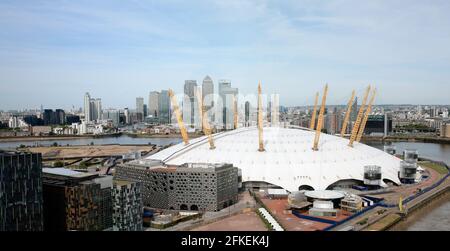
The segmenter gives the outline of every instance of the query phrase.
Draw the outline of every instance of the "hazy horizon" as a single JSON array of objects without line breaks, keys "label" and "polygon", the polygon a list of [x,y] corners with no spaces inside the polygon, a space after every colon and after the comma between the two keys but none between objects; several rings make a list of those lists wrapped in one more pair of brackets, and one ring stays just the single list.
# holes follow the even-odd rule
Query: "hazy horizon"
[{"label": "hazy horizon", "polygon": [[[418,105],[425,106],[448,107],[450,107],[450,104],[410,104],[406,103],[402,104],[391,104],[385,103],[387,104],[374,104],[373,107],[382,106],[420,106]],[[66,105],[67,106],[59,105],[61,106],[43,106],[43,109],[51,109],[53,110],[58,109],[62,109],[68,111],[74,108],[76,110],[83,109],[83,105],[74,105],[74,107]],[[13,108],[15,109],[2,109],[0,106],[0,111],[4,112],[13,111],[27,111],[40,110],[40,104],[39,107]],[[122,110],[126,108],[131,110],[135,109],[135,104],[130,105],[122,107],[117,107],[111,106],[103,107],[103,110],[108,109],[113,109]],[[309,104],[299,105],[287,105],[281,104],[279,105],[287,108],[294,107],[313,107],[313,103]],[[348,105],[343,103],[341,104],[328,104],[325,106],[340,106],[345,107]],[[266,101],[263,101],[263,105],[265,108],[267,104]],[[361,105],[361,100],[359,100],[357,105]],[[178,102],[182,102],[179,99]]]},{"label": "hazy horizon", "polygon": [[429,2],[414,0],[364,2],[353,0],[324,1],[300,0],[273,1],[265,0],[241,0],[147,1],[135,0],[126,2],[117,0],[86,1],[6,0],[0,3],[0,110],[37,109],[41,104],[46,108],[82,108],[85,91],[100,99],[104,108],[135,108],[135,97],[143,97],[147,104],[149,91],[172,88],[177,94],[183,91],[184,80],[195,79],[199,85],[207,74],[213,78],[216,93],[218,79],[227,79],[244,94],[256,93],[257,81],[262,81],[264,93],[279,93],[281,106],[302,106],[314,103],[314,94],[327,83],[330,87],[327,104],[344,106],[354,88],[360,97],[368,83],[379,89],[375,104],[448,105],[450,70],[450,17],[450,2],[444,0]]}]

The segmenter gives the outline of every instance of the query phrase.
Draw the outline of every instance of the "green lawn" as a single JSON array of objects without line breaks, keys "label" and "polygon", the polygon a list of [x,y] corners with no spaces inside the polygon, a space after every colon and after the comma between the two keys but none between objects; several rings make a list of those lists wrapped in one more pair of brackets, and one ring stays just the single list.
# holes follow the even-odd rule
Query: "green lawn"
[{"label": "green lawn", "polygon": [[444,166],[429,162],[420,162],[419,165],[425,167],[430,168],[436,171],[441,174],[447,174],[448,172],[447,168]]}]

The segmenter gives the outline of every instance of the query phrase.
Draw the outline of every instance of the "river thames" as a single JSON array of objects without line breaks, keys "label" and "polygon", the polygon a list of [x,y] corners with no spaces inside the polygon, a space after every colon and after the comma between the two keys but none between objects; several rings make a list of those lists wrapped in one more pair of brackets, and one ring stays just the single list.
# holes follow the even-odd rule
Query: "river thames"
[{"label": "river thames", "polygon": [[[414,222],[406,226],[406,228],[398,230],[415,231],[450,231],[450,203],[449,196],[446,196],[443,202],[440,202],[438,206],[430,209],[426,208],[417,216]],[[450,165],[450,145],[430,143],[406,142],[395,142],[391,144],[396,147],[397,153],[401,153],[407,149],[411,149],[418,150],[420,157],[444,162],[448,165]],[[383,143],[377,142],[378,143],[371,142],[367,144],[380,149],[384,147]]]},{"label": "river thames", "polygon": [[157,138],[133,137],[125,135],[120,135],[122,136],[114,137],[88,138],[65,139],[47,140],[14,141],[8,142],[0,142],[0,149],[15,149],[21,145],[30,146],[50,146],[56,143],[62,146],[70,145],[71,146],[88,145],[92,143],[96,145],[119,144],[124,145],[134,144],[138,145],[143,144],[153,144],[157,145],[162,146],[179,143],[182,141],[181,138],[169,138],[165,137]]}]

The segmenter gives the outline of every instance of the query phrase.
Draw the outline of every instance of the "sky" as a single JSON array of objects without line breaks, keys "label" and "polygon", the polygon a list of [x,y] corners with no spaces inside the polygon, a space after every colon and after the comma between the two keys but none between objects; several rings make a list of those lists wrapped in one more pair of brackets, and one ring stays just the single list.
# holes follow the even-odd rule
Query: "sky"
[{"label": "sky", "polygon": [[322,1],[318,0],[162,0],[158,1],[130,0],[50,0],[1,0],[0,5],[0,110],[31,108],[61,108],[82,107],[85,92],[102,99],[103,107],[135,107],[135,97],[142,96],[147,104],[149,91],[172,88],[176,92],[182,92],[184,80],[193,79],[200,83],[206,75],[210,75],[217,87],[218,79],[227,79],[244,94],[256,93],[258,80],[262,82],[263,93],[279,93],[281,105],[291,106],[312,104],[316,91],[321,91],[327,82],[330,86],[327,104],[345,104],[354,88],[360,97],[368,83],[379,89],[375,104],[450,104],[450,0],[423,1],[419,0],[383,0],[371,1],[349,0]]}]

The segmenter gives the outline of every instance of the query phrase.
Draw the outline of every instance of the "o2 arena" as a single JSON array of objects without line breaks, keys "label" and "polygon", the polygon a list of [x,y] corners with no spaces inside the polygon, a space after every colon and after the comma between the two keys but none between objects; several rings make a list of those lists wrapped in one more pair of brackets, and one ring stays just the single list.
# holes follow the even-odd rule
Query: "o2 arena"
[{"label": "o2 arena", "polygon": [[232,131],[228,131],[210,135],[214,141],[215,149],[210,149],[207,136],[190,140],[188,144],[183,143],[167,148],[147,158],[161,161],[167,165],[181,165],[185,163],[207,163],[211,164],[224,163],[232,164],[242,170],[242,181],[249,183],[265,183],[285,189],[291,192],[301,190],[323,190],[330,189],[341,184],[364,181],[364,166],[381,166],[382,186],[386,187],[388,183],[401,184],[398,175],[400,168],[400,159],[385,152],[358,142],[350,148],[348,139],[321,133],[317,152],[312,149],[316,133],[312,130],[304,128],[263,127],[263,134],[264,151],[258,151],[259,137],[259,131],[257,127],[243,127]]}]

